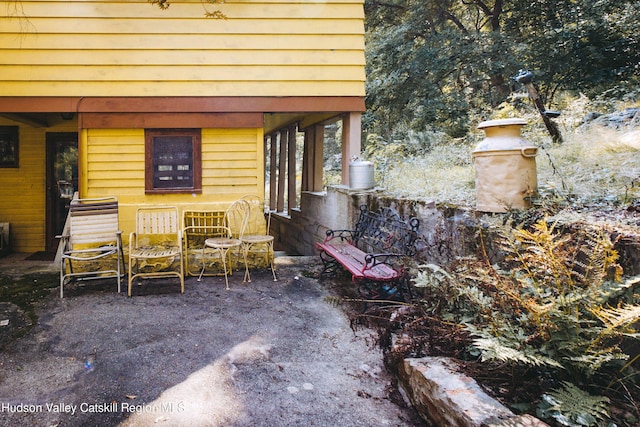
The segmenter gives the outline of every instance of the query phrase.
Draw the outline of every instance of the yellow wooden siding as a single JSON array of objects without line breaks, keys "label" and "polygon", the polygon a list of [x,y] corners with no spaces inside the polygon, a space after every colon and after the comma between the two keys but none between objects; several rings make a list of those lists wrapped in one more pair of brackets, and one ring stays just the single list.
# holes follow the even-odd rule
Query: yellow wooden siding
[{"label": "yellow wooden siding", "polygon": [[46,132],[74,132],[78,130],[73,123],[62,121],[47,128],[36,128],[20,124],[7,119],[0,118],[0,126],[19,126],[19,168],[0,168],[0,222],[10,222],[11,249],[16,252],[32,252],[45,250],[46,216],[46,196],[45,192],[46,182],[46,146],[45,142]]},{"label": "yellow wooden siding", "polygon": [[0,83],[6,96],[364,96],[364,23],[363,0],[323,1],[268,1],[260,0],[228,1],[218,6],[230,19],[216,20],[203,18],[203,4],[199,1],[177,0],[164,12],[144,1],[100,1],[86,0],[60,1],[42,1],[0,2],[0,6],[7,16],[0,17],[0,65]]},{"label": "yellow wooden siding", "polygon": [[262,196],[264,191],[264,174],[263,133],[262,129],[202,129],[202,194],[145,194],[145,182],[144,129],[91,129],[83,132],[81,140],[81,150],[86,154],[81,159],[80,169],[86,172],[85,189],[81,197],[96,197],[111,195],[118,197],[120,205],[120,222],[126,239],[135,226],[135,210],[140,206],[155,204],[177,205],[181,212],[186,209],[224,209],[233,201],[247,194],[257,194]]}]

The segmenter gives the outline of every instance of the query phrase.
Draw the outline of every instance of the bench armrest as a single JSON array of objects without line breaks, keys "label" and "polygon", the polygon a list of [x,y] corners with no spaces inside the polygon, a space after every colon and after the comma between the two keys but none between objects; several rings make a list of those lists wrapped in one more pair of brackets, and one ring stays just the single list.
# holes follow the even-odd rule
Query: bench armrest
[{"label": "bench armrest", "polygon": [[343,229],[333,230],[330,229],[326,231],[326,236],[324,240],[326,242],[338,238],[343,241],[353,242],[355,235],[355,230],[347,230]]},{"label": "bench armrest", "polygon": [[374,267],[380,264],[385,264],[395,269],[394,265],[398,259],[405,257],[406,256],[402,254],[388,253],[381,253],[379,254],[367,254],[365,257],[365,265],[363,271]]}]

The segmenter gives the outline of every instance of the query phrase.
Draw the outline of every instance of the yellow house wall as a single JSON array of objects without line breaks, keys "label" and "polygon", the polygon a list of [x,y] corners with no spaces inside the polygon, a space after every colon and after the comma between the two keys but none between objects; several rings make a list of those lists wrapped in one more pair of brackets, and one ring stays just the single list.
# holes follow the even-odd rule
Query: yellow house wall
[{"label": "yellow house wall", "polygon": [[[165,12],[143,0],[70,0],[14,1],[0,1],[0,78],[3,96],[365,96],[364,19],[363,0],[229,0],[219,5],[209,5],[199,0],[175,0]],[[203,6],[211,10],[218,9],[227,15],[227,20],[205,19]]]},{"label": "yellow house wall", "polygon": [[51,127],[45,128],[36,128],[11,121],[0,117],[0,126],[19,126],[19,168],[0,168],[0,222],[10,222],[11,249],[16,252],[33,252],[45,249],[46,218],[46,147],[45,140],[46,132],[77,132],[76,124],[62,120],[58,123],[51,123]]},{"label": "yellow house wall", "polygon": [[79,175],[85,179],[79,184],[82,190],[81,197],[98,197],[109,195],[118,196],[120,211],[119,218],[124,240],[127,241],[129,233],[135,229],[135,212],[138,207],[149,205],[177,205],[180,212],[184,210],[225,209],[235,200],[247,194],[264,195],[264,174],[263,129],[202,129],[202,194],[145,194],[145,142],[143,129],[89,129],[82,132],[80,142]]}]

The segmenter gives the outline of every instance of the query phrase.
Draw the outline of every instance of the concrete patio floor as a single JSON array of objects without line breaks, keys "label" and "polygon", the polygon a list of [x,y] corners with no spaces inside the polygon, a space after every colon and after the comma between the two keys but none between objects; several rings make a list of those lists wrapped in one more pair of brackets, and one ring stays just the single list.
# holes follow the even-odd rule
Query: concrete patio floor
[{"label": "concrete patio floor", "polygon": [[[65,299],[58,298],[58,288],[38,306],[39,324],[0,352],[0,426],[342,426],[414,426],[423,424],[412,409],[404,407],[384,368],[374,332],[361,328],[353,331],[343,310],[325,302],[333,282],[319,283],[315,278],[320,267],[318,257],[277,257],[278,282],[273,282],[270,271],[254,271],[252,283],[243,284],[240,272],[230,278],[231,290],[225,290],[223,277],[208,277],[199,282],[192,276],[185,281],[185,294],[179,294],[177,282],[144,285],[132,298],[115,292],[115,282],[65,287]],[[58,272],[50,262],[27,261],[16,254],[0,259],[3,274]]]}]

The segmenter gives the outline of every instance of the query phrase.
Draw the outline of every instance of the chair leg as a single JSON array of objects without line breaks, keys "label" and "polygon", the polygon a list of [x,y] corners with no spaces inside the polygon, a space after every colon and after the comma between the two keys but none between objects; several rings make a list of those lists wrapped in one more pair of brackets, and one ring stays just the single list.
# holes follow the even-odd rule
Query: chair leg
[{"label": "chair leg", "polygon": [[199,275],[197,281],[200,282],[204,273],[206,266],[206,261],[204,256],[203,254],[202,261],[202,267]]},{"label": "chair leg", "polygon": [[[203,249],[201,258],[202,262],[202,267],[199,275],[197,281],[199,282],[201,281],[206,268],[206,245]],[[187,257],[187,261],[188,263],[188,259]]]},{"label": "chair leg", "polygon": [[248,266],[247,255],[250,249],[251,245],[249,244],[244,244],[243,242],[242,248],[245,267],[245,272],[243,280],[243,283],[249,282],[250,284],[251,280],[250,273]]},{"label": "chair leg", "polygon": [[130,257],[129,261],[128,272],[128,296],[131,297],[132,295],[132,289],[133,277],[132,273],[134,264],[136,264],[138,260],[134,259],[131,259]]},{"label": "chair leg", "polygon": [[117,271],[117,292],[120,293],[121,291],[121,271],[120,267],[121,263],[120,253],[119,249],[116,253]]},{"label": "chair leg", "polygon": [[228,290],[230,289],[229,284],[227,273],[227,265],[226,258],[229,251],[227,249],[226,253],[222,253],[222,255],[221,257],[223,261],[224,274],[225,276],[226,290]]},{"label": "chair leg", "polygon": [[[226,289],[228,290],[230,289],[229,285],[228,276],[229,274],[227,264],[227,258],[230,254],[229,249],[219,249],[214,252],[219,253],[223,266],[225,279]],[[201,271],[199,276],[197,280],[200,282],[202,278],[206,268],[206,260],[203,252],[203,263]],[[231,260],[229,258],[229,264],[231,264]]]},{"label": "chair leg", "polygon": [[275,259],[275,255],[273,247],[273,243],[272,242],[268,244],[268,248],[267,250],[270,262],[271,269],[274,280],[275,281],[277,281],[277,279],[274,265]]},{"label": "chair leg", "polygon": [[[259,243],[266,245],[266,260],[269,264],[271,269],[274,281],[278,281],[277,280],[274,263],[274,252],[272,243]],[[243,282],[251,282],[250,271],[248,267],[248,254],[250,251],[253,244],[250,243],[243,246],[243,251],[245,266],[245,274]]]},{"label": "chair leg", "polygon": [[63,298],[63,290],[65,274],[65,263],[64,258],[61,259],[60,278],[60,298]]},{"label": "chair leg", "polygon": [[181,293],[184,293],[184,263],[181,254],[180,265],[180,278],[179,276],[181,287]]}]

